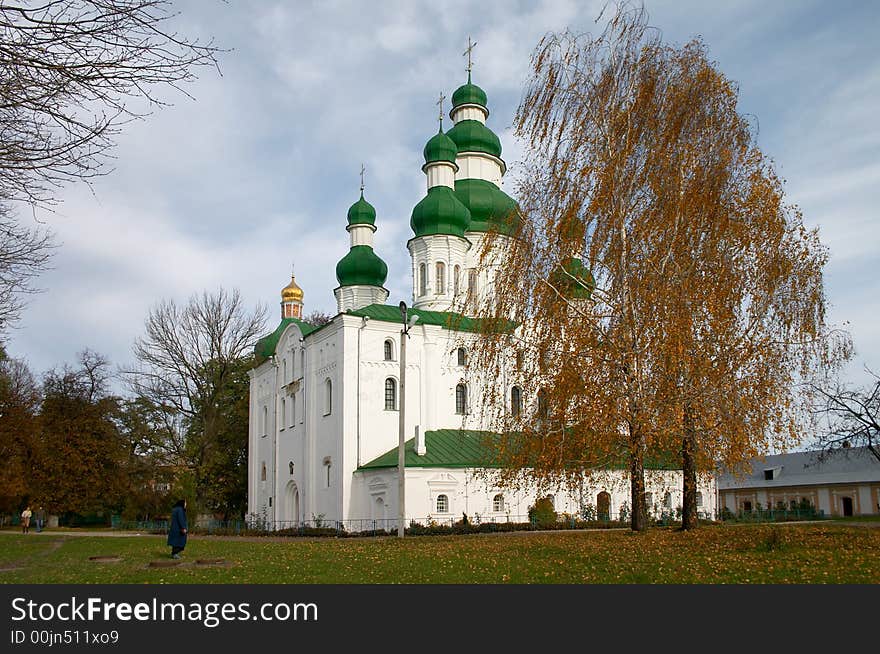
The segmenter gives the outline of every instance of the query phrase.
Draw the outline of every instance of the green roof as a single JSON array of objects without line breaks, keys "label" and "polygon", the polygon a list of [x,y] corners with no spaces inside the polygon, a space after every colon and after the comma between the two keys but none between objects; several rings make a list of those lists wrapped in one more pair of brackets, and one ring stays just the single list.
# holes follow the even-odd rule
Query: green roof
[{"label": "green roof", "polygon": [[[421,309],[407,308],[407,319],[414,315],[418,315],[419,319],[416,325],[433,325],[454,331],[480,332],[482,324],[479,320],[451,312],[430,311]],[[356,310],[349,310],[347,314],[391,323],[402,324],[402,318],[399,307],[394,305],[372,304]],[[500,326],[501,330],[511,330],[516,326],[512,323]]]},{"label": "green roof", "polygon": [[457,152],[456,144],[446,135],[441,131],[429,140],[426,145],[423,152],[426,164],[437,162],[448,162],[455,164]]},{"label": "green roof", "polygon": [[349,225],[362,224],[371,225],[375,225],[376,213],[375,208],[364,199],[362,191],[360,199],[349,208],[347,215],[347,220]]},{"label": "green roof", "polygon": [[452,100],[453,109],[459,106],[469,104],[475,104],[483,107],[487,107],[487,95],[481,88],[471,82],[471,77],[469,72],[467,83],[461,86],[453,93]]},{"label": "green roof", "polygon": [[270,334],[258,340],[254,348],[255,360],[255,366],[260,364],[274,354],[279,340],[285,329],[293,322],[297,325],[304,337],[320,328],[310,324],[296,318],[283,318],[277,328]]},{"label": "green roof", "polygon": [[466,206],[460,201],[451,188],[440,185],[429,189],[426,196],[413,208],[410,224],[416,237],[420,236],[440,234],[464,236],[464,231],[468,229],[470,222],[470,214]]},{"label": "green roof", "polygon": [[[443,429],[432,431],[426,431],[424,435],[425,439],[426,453],[420,457],[415,451],[415,439],[411,439],[405,443],[405,468],[428,467],[466,468],[485,467],[498,467],[493,461],[493,453],[486,441],[496,435],[490,432],[454,429]],[[398,464],[398,448],[396,447],[358,468],[362,470],[388,468],[396,468]]]},{"label": "green roof", "polygon": [[459,154],[467,152],[480,152],[489,154],[501,158],[502,147],[498,136],[482,123],[476,120],[461,120],[447,132],[447,136],[455,143]]},{"label": "green roof", "polygon": [[[405,444],[404,463],[406,468],[433,467],[460,468],[497,468],[501,466],[494,454],[492,444],[498,437],[497,433],[485,431],[454,429],[441,429],[425,432],[425,454],[420,456],[415,453],[415,438],[408,440]],[[646,470],[681,470],[678,454],[670,451],[650,456],[645,456],[644,464]],[[359,470],[396,468],[398,464],[398,448],[395,447],[369,462],[360,466]],[[627,458],[622,456],[620,460],[612,462],[607,469],[628,470]]]},{"label": "green roof", "polygon": [[349,252],[339,261],[336,267],[336,276],[340,286],[364,285],[369,286],[382,286],[387,278],[387,266],[383,260],[376,255],[371,247],[367,245],[356,245],[351,247]]},{"label": "green roof", "polygon": [[471,214],[471,221],[467,231],[487,232],[492,231],[509,235],[516,232],[520,219],[519,208],[515,200],[509,196],[493,183],[486,180],[469,178],[457,180],[455,184],[455,194],[469,210]]}]

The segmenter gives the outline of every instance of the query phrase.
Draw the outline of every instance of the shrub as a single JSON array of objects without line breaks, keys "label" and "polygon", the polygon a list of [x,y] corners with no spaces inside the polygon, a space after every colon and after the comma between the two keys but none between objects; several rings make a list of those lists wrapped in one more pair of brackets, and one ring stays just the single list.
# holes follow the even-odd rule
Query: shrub
[{"label": "shrub", "polygon": [[532,524],[536,524],[542,527],[553,527],[556,525],[557,517],[552,501],[548,496],[537,500],[534,505],[529,508],[528,513],[529,519]]}]

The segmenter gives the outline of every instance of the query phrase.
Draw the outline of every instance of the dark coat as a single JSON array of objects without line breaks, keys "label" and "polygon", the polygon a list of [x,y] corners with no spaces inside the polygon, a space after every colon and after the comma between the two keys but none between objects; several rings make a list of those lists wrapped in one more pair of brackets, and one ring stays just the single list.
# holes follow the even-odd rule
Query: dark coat
[{"label": "dark coat", "polygon": [[168,545],[175,547],[185,547],[187,540],[187,533],[183,531],[187,529],[187,520],[185,510],[179,506],[175,506],[172,511],[170,526],[167,542]]}]

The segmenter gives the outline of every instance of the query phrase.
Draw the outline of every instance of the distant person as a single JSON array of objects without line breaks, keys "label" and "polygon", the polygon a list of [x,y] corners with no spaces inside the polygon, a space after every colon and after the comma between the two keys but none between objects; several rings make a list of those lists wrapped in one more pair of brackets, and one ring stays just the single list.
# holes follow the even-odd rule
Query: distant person
[{"label": "distant person", "polygon": [[187,536],[186,499],[180,499],[174,506],[172,512],[168,537],[167,542],[172,548],[171,557],[174,559],[181,559],[180,554],[186,546]]},{"label": "distant person", "polygon": [[44,509],[40,505],[34,515],[34,520],[35,518],[37,532],[39,533],[42,531],[45,524],[46,515]]},{"label": "distant person", "polygon": [[30,520],[32,516],[32,512],[29,506],[28,506],[22,511],[21,515],[22,533],[29,533]]}]

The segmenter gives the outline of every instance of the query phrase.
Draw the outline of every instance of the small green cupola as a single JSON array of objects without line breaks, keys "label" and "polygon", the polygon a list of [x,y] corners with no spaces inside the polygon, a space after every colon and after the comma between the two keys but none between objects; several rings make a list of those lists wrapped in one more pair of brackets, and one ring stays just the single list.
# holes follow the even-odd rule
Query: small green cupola
[{"label": "small green cupola", "polygon": [[349,225],[375,225],[376,215],[375,208],[363,198],[363,193],[362,191],[359,200],[350,207],[347,214],[347,220]]},{"label": "small green cupola", "polygon": [[373,286],[382,287],[387,277],[387,266],[383,260],[375,254],[372,247],[367,245],[353,245],[347,254],[336,265],[336,277],[341,287],[350,286]]},{"label": "small green cupola", "polygon": [[429,189],[427,195],[413,209],[410,223],[415,237],[440,234],[452,235],[464,237],[464,233],[469,227],[471,219],[469,211],[458,198],[452,188],[442,185],[438,185]]},{"label": "small green cupola", "polygon": [[589,299],[596,286],[595,280],[592,274],[578,257],[568,257],[563,259],[550,275],[550,280],[567,299]]},{"label": "small green cupola", "polygon": [[459,87],[453,94],[451,115],[455,113],[456,108],[466,105],[476,105],[482,107],[488,115],[487,102],[487,95],[480,87],[472,83],[470,70],[468,73],[468,79],[467,83]]},{"label": "small green cupola", "polygon": [[388,269],[386,264],[374,251],[372,246],[375,227],[376,212],[373,206],[363,198],[363,175],[365,170],[362,166],[361,173],[362,177],[360,198],[350,208],[347,214],[348,224],[346,228],[350,236],[350,251],[337,263],[335,271],[339,286],[334,290],[337,300],[338,311],[342,312],[379,302],[384,302],[389,292],[382,286],[387,279]]},{"label": "small green cupola", "polygon": [[442,129],[427,142],[423,151],[425,162],[425,166],[435,163],[446,162],[451,164],[457,168],[455,164],[456,158],[458,151],[455,142],[443,133]]}]

